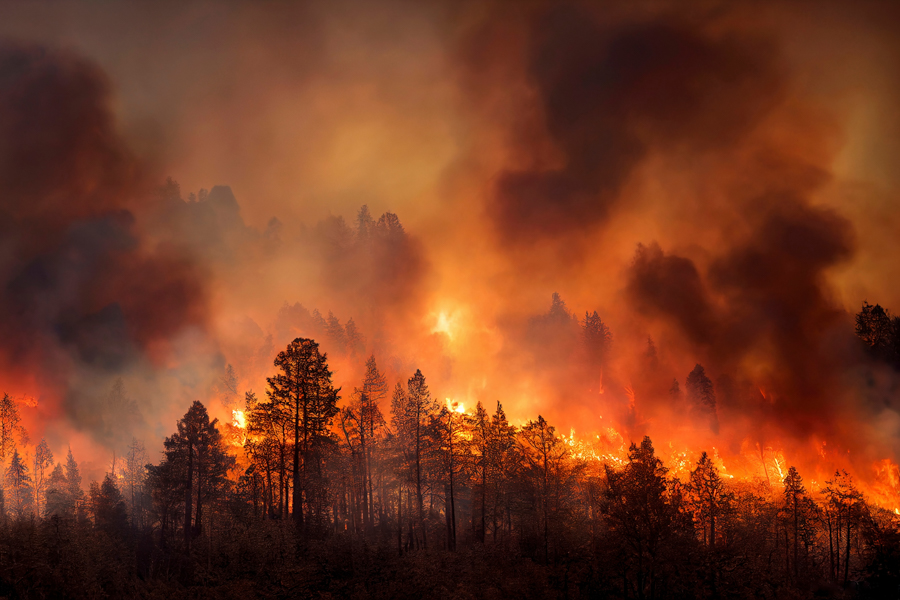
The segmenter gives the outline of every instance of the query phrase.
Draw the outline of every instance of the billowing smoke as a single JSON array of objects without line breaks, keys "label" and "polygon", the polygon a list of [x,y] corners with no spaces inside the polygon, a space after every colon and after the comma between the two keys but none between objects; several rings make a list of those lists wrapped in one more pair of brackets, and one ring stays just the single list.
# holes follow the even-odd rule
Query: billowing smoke
[{"label": "billowing smoke", "polygon": [[521,241],[588,230],[604,220],[619,200],[623,184],[650,151],[710,152],[739,140],[780,98],[781,76],[769,45],[733,32],[710,34],[701,26],[670,19],[605,26],[587,9],[564,5],[540,11],[533,18],[528,45],[528,70],[542,103],[547,131],[559,152],[559,166],[540,164],[528,169],[501,172],[489,211],[504,239]]},{"label": "billowing smoke", "polygon": [[40,397],[40,410],[53,417],[60,415],[104,442],[144,428],[143,414],[150,416],[164,401],[139,396],[150,404],[140,409],[114,386],[117,379],[141,373],[144,378],[166,365],[175,339],[191,330],[204,331],[207,305],[203,272],[190,257],[171,246],[149,244],[135,219],[136,210],[144,210],[149,196],[142,167],[118,134],[110,106],[110,85],[98,67],[69,53],[35,46],[4,43],[0,48],[0,206],[3,215],[0,311],[0,357],[7,386]]}]

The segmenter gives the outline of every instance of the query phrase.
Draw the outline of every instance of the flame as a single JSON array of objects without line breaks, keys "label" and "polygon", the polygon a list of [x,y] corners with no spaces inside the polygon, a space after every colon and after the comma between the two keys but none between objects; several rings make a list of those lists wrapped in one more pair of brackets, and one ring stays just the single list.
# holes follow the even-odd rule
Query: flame
[{"label": "flame", "polygon": [[246,418],[244,412],[236,409],[232,411],[232,425],[237,428],[244,429],[246,428]]},{"label": "flame", "polygon": [[450,399],[451,398],[446,398],[446,406],[449,411],[454,412],[461,414],[466,414],[464,403],[460,402],[456,402]]}]

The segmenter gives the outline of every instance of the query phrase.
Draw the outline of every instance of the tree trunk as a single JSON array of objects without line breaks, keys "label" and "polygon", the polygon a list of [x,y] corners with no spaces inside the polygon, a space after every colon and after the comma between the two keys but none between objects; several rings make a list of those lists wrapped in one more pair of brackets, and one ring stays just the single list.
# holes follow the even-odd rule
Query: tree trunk
[{"label": "tree trunk", "polygon": [[403,553],[402,540],[402,497],[402,483],[398,489],[398,495],[397,530],[398,554],[401,557]]},{"label": "tree trunk", "polygon": [[418,511],[419,527],[421,532],[423,549],[427,549],[427,541],[424,523],[424,503],[422,490],[421,479],[420,434],[420,426],[417,420],[416,433],[416,491],[418,507]]},{"label": "tree trunk", "polygon": [[185,540],[185,548],[187,554],[190,550],[192,517],[193,495],[193,443],[189,436],[188,447],[188,465],[186,481],[185,502],[184,536]]},{"label": "tree trunk", "polygon": [[845,561],[844,578],[845,586],[849,581],[849,563],[851,540],[851,521],[849,513],[847,517],[846,539],[845,556]]},{"label": "tree trunk", "polygon": [[297,529],[301,530],[303,526],[302,491],[300,472],[300,419],[301,411],[299,394],[296,399],[294,421],[293,476],[293,497],[292,514],[293,520]]},{"label": "tree trunk", "polygon": [[797,496],[795,492],[793,499],[794,521],[794,566],[795,582],[799,575],[799,565],[798,561],[799,555],[799,513],[797,505]]}]

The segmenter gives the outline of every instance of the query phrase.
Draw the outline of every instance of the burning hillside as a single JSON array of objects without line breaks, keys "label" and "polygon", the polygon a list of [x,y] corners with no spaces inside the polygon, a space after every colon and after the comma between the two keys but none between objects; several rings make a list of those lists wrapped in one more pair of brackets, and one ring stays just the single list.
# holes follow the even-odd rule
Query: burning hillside
[{"label": "burning hillside", "polygon": [[[898,16],[888,3],[784,3],[386,2],[63,5],[58,11],[0,1],[0,381],[0,596],[141,596],[219,586],[226,596],[481,597],[881,597],[900,584],[900,317],[896,248]],[[398,583],[400,568],[416,572],[410,585]]]}]

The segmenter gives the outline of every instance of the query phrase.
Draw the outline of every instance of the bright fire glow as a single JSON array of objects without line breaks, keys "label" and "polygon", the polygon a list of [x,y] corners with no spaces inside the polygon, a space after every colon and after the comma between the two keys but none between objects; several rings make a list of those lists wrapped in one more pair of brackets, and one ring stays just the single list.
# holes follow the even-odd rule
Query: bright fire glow
[{"label": "bright fire glow", "polygon": [[446,406],[449,411],[454,412],[461,414],[466,414],[464,403],[460,402],[456,402],[450,399],[451,398],[446,398]]},{"label": "bright fire glow", "polygon": [[432,329],[432,333],[445,333],[451,340],[455,339],[458,328],[457,320],[455,315],[450,315],[445,311],[440,311],[437,316],[436,323]]}]

